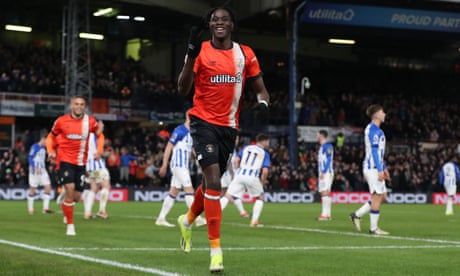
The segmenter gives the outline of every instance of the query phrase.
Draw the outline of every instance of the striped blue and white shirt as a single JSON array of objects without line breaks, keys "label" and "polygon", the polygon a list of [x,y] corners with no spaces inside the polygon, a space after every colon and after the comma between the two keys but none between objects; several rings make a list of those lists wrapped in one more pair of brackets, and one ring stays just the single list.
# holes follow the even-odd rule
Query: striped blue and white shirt
[{"label": "striped blue and white shirt", "polygon": [[363,163],[363,169],[376,169],[380,172],[384,170],[386,167],[384,163],[384,155],[385,151],[386,139],[383,131],[378,126],[371,122],[366,126],[364,133],[365,153],[365,157]]},{"label": "striped blue and white shirt", "polygon": [[439,177],[439,183],[442,185],[453,186],[454,184],[455,186],[457,181],[460,181],[460,173],[458,165],[452,162],[447,162],[442,166],[441,171]]},{"label": "striped blue and white shirt", "polygon": [[257,145],[248,145],[243,148],[238,154],[239,159],[240,157],[240,162],[237,174],[240,175],[245,175],[259,177],[261,172],[262,168],[270,168],[270,154],[263,148]]},{"label": "striped blue and white shirt", "polygon": [[191,137],[189,129],[183,124],[175,128],[173,132],[170,137],[169,142],[174,145],[170,162],[170,168],[177,168],[177,167],[181,168],[190,169],[190,162],[193,143],[192,137]]},{"label": "striped blue and white shirt", "polygon": [[334,152],[333,147],[331,143],[325,143],[323,144],[322,144],[318,152],[318,170],[319,174],[325,173],[329,173],[332,174],[333,172],[333,156]]},{"label": "striped blue and white shirt", "polygon": [[44,171],[46,167],[46,147],[44,144],[43,146],[38,143],[36,143],[31,146],[29,153],[28,159],[29,165],[29,172],[31,173],[35,173],[35,168],[40,168],[41,171]]},{"label": "striped blue and white shirt", "polygon": [[106,167],[105,161],[102,157],[98,160],[97,161],[94,157],[97,152],[97,138],[95,134],[93,133],[88,134],[90,135],[88,142],[88,156],[87,160],[86,169],[88,171],[93,171],[103,169],[107,168]]}]

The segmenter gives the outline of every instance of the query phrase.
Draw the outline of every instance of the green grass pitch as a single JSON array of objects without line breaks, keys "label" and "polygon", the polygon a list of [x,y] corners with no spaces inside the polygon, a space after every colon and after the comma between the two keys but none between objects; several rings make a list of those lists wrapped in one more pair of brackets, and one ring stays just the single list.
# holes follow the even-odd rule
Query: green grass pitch
[{"label": "green grass pitch", "polygon": [[[381,207],[380,227],[392,234],[388,238],[368,235],[369,215],[362,219],[362,233],[355,231],[348,217],[359,205],[332,205],[333,221],[315,221],[321,209],[320,204],[296,204],[266,203],[260,221],[265,224],[265,228],[249,228],[249,219],[240,217],[232,204],[224,210],[221,231],[221,242],[224,252],[224,275],[450,275],[460,275],[460,220],[458,215],[444,216],[444,205],[404,205],[386,204]],[[209,275],[209,248],[206,227],[193,228],[192,253],[184,254],[179,247],[179,227],[169,228],[155,226],[154,221],[161,207],[161,203],[132,202],[108,204],[109,219],[83,220],[83,203],[78,203],[75,208],[75,224],[77,235],[73,237],[66,236],[61,211],[48,215],[37,213],[33,215],[28,215],[25,201],[4,201],[0,202],[0,275],[201,275]],[[169,222],[177,224],[176,217],[186,211],[185,203],[177,202],[168,216]],[[35,201],[36,210],[41,209],[41,201]],[[250,211],[253,204],[246,204],[245,208]],[[55,202],[50,205],[57,211]],[[96,202],[94,209],[99,208]]]}]

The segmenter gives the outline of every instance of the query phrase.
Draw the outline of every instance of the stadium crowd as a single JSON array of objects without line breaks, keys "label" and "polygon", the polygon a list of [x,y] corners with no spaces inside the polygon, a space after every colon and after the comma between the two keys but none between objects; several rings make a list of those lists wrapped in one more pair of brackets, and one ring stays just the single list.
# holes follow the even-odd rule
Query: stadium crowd
[{"label": "stadium crowd", "polygon": [[[410,192],[427,192],[440,189],[437,178],[441,165],[458,150],[456,144],[460,139],[460,130],[456,127],[460,124],[459,102],[454,100],[455,87],[453,73],[437,73],[429,71],[400,70],[377,67],[371,70],[354,65],[337,63],[327,66],[317,60],[314,66],[301,68],[303,74],[308,75],[313,84],[304,95],[299,95],[298,125],[325,126],[345,126],[362,127],[369,121],[365,116],[364,108],[376,100],[376,95],[385,100],[381,103],[389,114],[383,126],[390,146],[386,156],[392,178],[391,183],[393,191]],[[118,99],[127,98],[131,100],[132,108],[154,110],[158,112],[185,111],[190,104],[190,100],[179,95],[172,80],[150,74],[136,61],[99,53],[94,55],[93,76],[94,97]],[[168,137],[168,129],[141,127],[111,128],[109,123],[105,156],[115,186],[130,186],[141,187],[156,186],[163,187],[169,184],[168,179],[160,179],[157,174]],[[0,92],[8,92],[63,95],[63,84],[62,67],[58,53],[41,46],[10,47],[0,44],[0,70]],[[267,189],[316,191],[316,157],[317,143],[300,142],[298,152],[299,166],[290,169],[290,157],[288,153],[287,137],[280,135],[270,149],[272,160]],[[361,166],[363,155],[363,144],[349,141],[342,146],[335,145],[335,177],[333,190],[344,191],[364,191],[368,188],[362,177]],[[27,157],[31,139],[30,133],[18,133],[20,140],[14,147],[2,153],[0,161],[0,185],[27,185]],[[286,125],[289,119],[287,74],[276,72],[267,72],[265,77],[271,96],[271,125]],[[255,103],[250,92],[243,102],[241,122],[243,130],[251,128],[251,103]],[[131,157],[122,165],[129,167],[129,178],[120,178],[120,169],[123,158],[122,152],[127,152]],[[429,150],[419,146],[419,142],[439,142],[439,146]],[[195,182],[199,181],[199,170],[194,163],[193,176]],[[405,147],[390,147],[397,142]]]},{"label": "stadium crowd", "polygon": [[[104,154],[112,179],[112,184],[117,187],[166,187],[169,183],[168,178],[158,178],[158,171],[161,165],[163,152],[168,139],[168,131],[145,127],[137,128],[122,128],[107,141]],[[392,178],[391,182],[392,190],[396,192],[429,192],[442,190],[442,186],[437,183],[440,169],[442,165],[449,157],[457,152],[457,144],[440,144],[440,146],[429,150],[416,146],[401,149],[389,150],[386,158]],[[267,190],[289,190],[316,191],[317,179],[317,144],[300,142],[298,153],[298,166],[291,170],[288,149],[285,142],[285,138],[280,138],[278,143],[270,147],[272,165],[269,172]],[[346,143],[340,147],[335,144],[334,165],[335,171],[333,191],[367,191],[367,186],[362,176],[361,163],[363,152],[363,145]],[[22,186],[27,185],[27,149],[22,143],[17,143],[16,147],[4,152],[0,160],[0,182],[2,186]],[[129,155],[127,163],[129,170],[129,177],[121,180],[120,176],[123,155]],[[194,161],[192,171],[192,178],[195,184],[199,182],[200,170]],[[53,166],[49,166],[50,175],[54,175]],[[250,141],[250,137],[246,137],[246,141]],[[245,144],[241,142],[239,149]]]}]

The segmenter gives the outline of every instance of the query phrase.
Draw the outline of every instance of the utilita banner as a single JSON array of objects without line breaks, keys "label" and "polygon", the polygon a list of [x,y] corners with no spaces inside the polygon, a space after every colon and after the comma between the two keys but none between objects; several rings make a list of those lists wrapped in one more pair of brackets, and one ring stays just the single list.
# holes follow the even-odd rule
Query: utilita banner
[{"label": "utilita banner", "polygon": [[319,3],[311,2],[306,4],[300,21],[309,23],[332,24],[349,25],[371,27],[393,28],[402,29],[408,29],[426,31],[445,32],[460,33],[460,14],[456,13],[435,11],[394,8],[370,6],[341,4],[329,3]]}]

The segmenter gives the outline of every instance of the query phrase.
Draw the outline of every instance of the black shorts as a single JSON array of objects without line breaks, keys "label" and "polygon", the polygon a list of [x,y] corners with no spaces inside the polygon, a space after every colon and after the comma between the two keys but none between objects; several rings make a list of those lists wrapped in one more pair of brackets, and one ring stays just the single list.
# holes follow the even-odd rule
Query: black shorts
[{"label": "black shorts", "polygon": [[84,189],[86,169],[85,166],[80,166],[74,165],[70,163],[64,162],[60,162],[59,169],[57,173],[59,180],[59,184],[63,185],[71,183],[75,183],[75,190],[78,191],[82,192]]},{"label": "black shorts", "polygon": [[201,167],[204,168],[213,164],[219,164],[221,175],[223,174],[227,167],[230,156],[235,146],[235,141],[237,133],[236,128],[220,126],[208,123],[194,116],[190,116],[190,131],[193,141],[194,149]]}]

